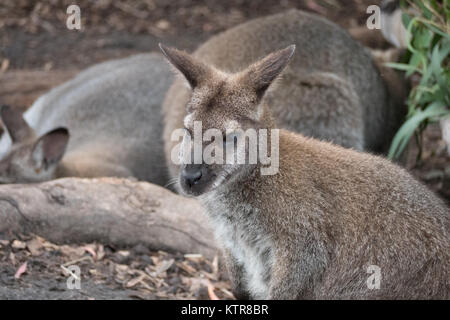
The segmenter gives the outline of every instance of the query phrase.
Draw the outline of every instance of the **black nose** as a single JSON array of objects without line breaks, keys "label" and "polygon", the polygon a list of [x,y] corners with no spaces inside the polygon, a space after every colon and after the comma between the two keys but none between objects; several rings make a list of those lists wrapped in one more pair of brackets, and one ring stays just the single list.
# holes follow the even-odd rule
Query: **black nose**
[{"label": "black nose", "polygon": [[202,176],[202,174],[201,167],[193,166],[192,167],[188,166],[183,169],[182,174],[182,175],[185,180],[187,185],[190,187],[198,183]]}]

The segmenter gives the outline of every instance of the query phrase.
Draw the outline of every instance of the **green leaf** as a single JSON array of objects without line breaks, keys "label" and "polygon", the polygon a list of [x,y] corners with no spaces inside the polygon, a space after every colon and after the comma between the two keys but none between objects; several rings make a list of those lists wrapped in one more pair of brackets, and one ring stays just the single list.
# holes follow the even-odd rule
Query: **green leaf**
[{"label": "green leaf", "polygon": [[431,11],[423,4],[423,0],[414,0],[414,2],[422,11],[423,16],[428,19],[431,19],[433,15]]},{"label": "green leaf", "polygon": [[403,57],[402,63],[388,63],[387,66],[399,70],[406,71],[406,76],[416,73],[420,74],[420,81],[412,87],[407,101],[408,109],[407,119],[397,133],[392,142],[388,157],[394,158],[398,157],[414,133],[421,134],[427,124],[436,120],[443,116],[450,114],[450,35],[448,31],[450,26],[450,0],[402,0],[401,4],[404,11],[408,10],[408,4],[414,3],[420,14],[410,12],[402,14],[402,21],[407,31],[407,52]]},{"label": "green leaf", "polygon": [[399,70],[404,71],[417,72],[421,73],[421,69],[420,71],[419,69],[407,64],[397,63],[385,63],[386,66]]},{"label": "green leaf", "polygon": [[388,157],[392,159],[398,158],[406,146],[414,132],[422,122],[428,119],[431,119],[445,115],[450,114],[450,112],[441,101],[436,101],[429,106],[426,110],[419,110],[410,118],[404,123],[395,136],[392,142],[389,152]]},{"label": "green leaf", "polygon": [[424,23],[427,27],[428,28],[434,32],[434,33],[438,34],[447,39],[450,39],[450,34],[448,34],[444,31],[427,22],[424,22]]},{"label": "green leaf", "polygon": [[421,48],[425,49],[429,47],[433,37],[433,33],[428,29],[424,28],[420,28],[417,32],[414,33],[413,38],[413,44],[415,48]]},{"label": "green leaf", "polygon": [[413,18],[406,13],[404,11],[402,14],[402,22],[405,28],[408,28],[409,25],[412,19]]}]

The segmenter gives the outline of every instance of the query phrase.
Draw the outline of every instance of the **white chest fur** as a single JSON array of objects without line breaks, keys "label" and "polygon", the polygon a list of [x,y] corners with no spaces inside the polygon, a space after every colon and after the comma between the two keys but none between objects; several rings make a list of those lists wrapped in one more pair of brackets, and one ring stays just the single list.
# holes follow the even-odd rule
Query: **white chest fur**
[{"label": "white chest fur", "polygon": [[229,212],[230,208],[225,206],[217,201],[208,201],[208,208],[216,213],[228,211],[228,215],[216,214],[212,214],[212,220],[218,242],[232,254],[239,264],[243,266],[243,280],[253,299],[267,299],[269,295],[269,286],[271,269],[274,261],[272,241],[261,229],[258,222],[254,221],[254,218],[244,219],[228,219],[226,215],[235,217],[250,216],[246,213],[252,209],[244,206],[234,207],[232,211],[238,210],[241,212]]}]

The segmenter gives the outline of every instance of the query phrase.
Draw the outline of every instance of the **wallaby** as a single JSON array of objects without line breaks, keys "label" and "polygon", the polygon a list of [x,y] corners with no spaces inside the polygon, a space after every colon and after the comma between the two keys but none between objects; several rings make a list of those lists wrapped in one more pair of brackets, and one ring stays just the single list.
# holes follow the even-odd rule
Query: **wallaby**
[{"label": "wallaby", "polygon": [[[205,207],[214,227],[218,241],[222,246],[236,298],[277,299],[371,299],[450,298],[450,212],[443,202],[403,169],[388,160],[284,130],[278,130],[279,139],[272,141],[276,124],[271,114],[273,104],[266,103],[264,97],[269,87],[286,66],[294,53],[294,45],[273,53],[237,73],[226,73],[207,63],[176,49],[160,46],[168,59],[184,76],[192,88],[192,97],[186,105],[187,114],[183,120],[186,131],[181,147],[181,154],[190,156],[199,142],[188,139],[188,132],[195,131],[196,124],[201,123],[203,135],[210,130],[218,130],[215,155],[224,155],[229,147],[229,135],[233,135],[233,148],[247,138],[245,133],[250,129],[267,129],[271,156],[279,155],[279,169],[277,174],[264,175],[261,170],[265,165],[260,162],[239,164],[234,160],[225,164],[213,163],[182,164],[179,183],[184,194],[198,197]],[[247,158],[251,145],[244,142],[244,148],[237,151],[237,159]],[[206,139],[199,144],[204,149]],[[272,147],[278,142],[278,152]],[[372,275],[366,272],[379,272]]]},{"label": "wallaby", "polygon": [[[233,28],[212,38],[195,51],[194,56],[224,72],[232,73],[237,72],[256,60],[279,48],[293,43],[297,45],[298,53],[278,81],[278,86],[265,95],[264,100],[270,107],[277,125],[283,128],[359,150],[365,150],[382,153],[386,152],[393,136],[400,125],[405,113],[403,102],[391,98],[368,50],[365,49],[345,31],[335,24],[317,16],[296,10],[291,10],[286,12],[253,20]],[[170,138],[174,130],[183,126],[183,120],[186,114],[185,107],[191,97],[191,92],[184,84],[182,79],[177,79],[168,91],[163,105],[164,121],[164,139],[166,159],[172,177],[176,177],[180,168],[170,160],[172,150],[176,142]]]},{"label": "wallaby", "polygon": [[160,54],[140,54],[130,57],[106,62],[93,66],[82,72],[73,79],[53,89],[38,99],[24,114],[12,108],[6,107],[1,108],[0,115],[6,130],[0,142],[0,183],[16,183],[37,182],[66,176],[89,177],[109,176],[132,177],[162,185],[167,184],[167,173],[163,152],[161,103],[172,80],[172,72]]}]

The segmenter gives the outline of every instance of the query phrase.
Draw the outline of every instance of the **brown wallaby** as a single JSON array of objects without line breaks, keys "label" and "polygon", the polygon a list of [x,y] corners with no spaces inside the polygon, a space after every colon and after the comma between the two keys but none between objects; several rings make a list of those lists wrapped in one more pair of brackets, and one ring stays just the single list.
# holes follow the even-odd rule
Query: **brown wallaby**
[{"label": "brown wallaby", "polygon": [[[353,150],[284,130],[276,131],[270,105],[264,97],[267,89],[288,63],[294,51],[294,46],[273,53],[237,73],[225,73],[193,56],[178,50],[161,46],[168,60],[185,76],[192,88],[192,97],[186,105],[187,115],[184,120],[186,131],[182,146],[182,154],[190,154],[199,142],[189,143],[188,132],[195,131],[196,124],[202,123],[202,135],[211,130],[219,130],[213,141],[218,140],[214,154],[224,154],[229,148],[229,136],[233,135],[234,147],[248,137],[242,133],[252,129],[269,130],[271,156],[279,155],[279,171],[275,174],[262,174],[263,162],[239,164],[235,162],[182,164],[179,179],[184,194],[197,196],[205,206],[213,224],[219,242],[223,247],[234,292],[237,298],[278,299],[379,299],[450,298],[450,213],[442,201],[404,170],[387,159]],[[250,139],[238,153],[237,158],[247,157],[251,146]],[[378,285],[373,286],[371,276],[375,276],[378,269]],[[278,131],[279,140],[272,140]],[[200,145],[206,149],[204,139]]]},{"label": "brown wallaby", "polygon": [[0,183],[12,183],[35,182],[69,176],[87,177],[110,176],[134,177],[162,185],[167,184],[167,172],[163,155],[161,106],[164,95],[172,80],[172,73],[166,61],[158,54],[142,54],[130,57],[106,62],[94,66],[82,72],[73,79],[55,88],[38,99],[23,116],[18,110],[3,106],[0,113],[6,131],[0,142]]},{"label": "brown wallaby", "polygon": [[[382,153],[387,150],[393,136],[401,123],[405,110],[403,103],[391,98],[369,51],[365,49],[345,31],[335,24],[317,16],[296,10],[291,10],[286,12],[253,20],[233,28],[210,39],[195,52],[194,56],[224,72],[233,73],[241,70],[251,63],[277,49],[293,43],[297,45],[297,54],[278,81],[278,86],[264,96],[265,103],[269,105],[278,126],[290,130],[320,139],[332,141],[342,146]],[[169,90],[163,104],[164,120],[164,138],[166,158],[172,176],[176,178],[179,168],[170,159],[172,150],[176,142],[170,140],[174,130],[183,126],[183,120],[186,114],[185,107],[191,97],[191,92],[182,79],[177,79]]]}]

